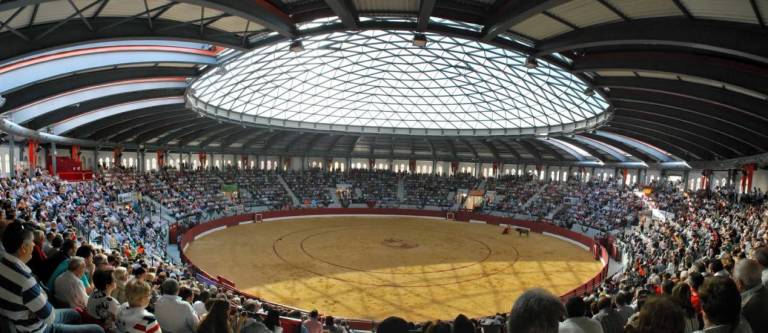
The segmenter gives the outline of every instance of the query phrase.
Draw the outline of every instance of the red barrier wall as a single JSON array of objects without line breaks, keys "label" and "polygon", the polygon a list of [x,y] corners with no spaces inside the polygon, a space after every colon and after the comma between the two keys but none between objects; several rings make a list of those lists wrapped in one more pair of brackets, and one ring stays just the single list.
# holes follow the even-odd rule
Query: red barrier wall
[{"label": "red barrier wall", "polygon": [[[277,211],[268,211],[259,213],[264,220],[273,218],[288,217],[296,217],[316,215],[350,215],[354,214],[377,215],[401,215],[445,218],[447,212],[412,209],[362,208],[320,208],[316,209],[304,209]],[[467,212],[456,212],[455,217],[457,221],[467,221],[471,220],[484,221],[489,224],[495,225],[504,224],[521,227],[528,228],[533,232],[541,233],[546,232],[573,240],[582,244],[591,249],[598,244],[592,239],[582,234],[554,225],[542,222],[519,220],[503,217]],[[207,231],[223,226],[227,227],[236,226],[241,222],[254,221],[256,214],[247,214],[227,217],[200,224],[190,229],[182,235],[180,245],[182,260],[190,265],[192,270],[210,283],[214,283],[223,288],[231,290],[246,297],[253,298],[257,297],[247,294],[225,284],[218,283],[219,277],[215,277],[195,266],[184,254],[184,247],[198,235]],[[609,257],[608,253],[604,247],[600,246],[600,256],[604,264],[600,272],[582,285],[561,296],[563,300],[575,295],[582,295],[590,292],[600,285],[607,276]],[[348,320],[353,329],[369,330],[373,328],[375,323],[371,321],[361,320]],[[289,306],[274,304],[280,306],[290,308]]]}]

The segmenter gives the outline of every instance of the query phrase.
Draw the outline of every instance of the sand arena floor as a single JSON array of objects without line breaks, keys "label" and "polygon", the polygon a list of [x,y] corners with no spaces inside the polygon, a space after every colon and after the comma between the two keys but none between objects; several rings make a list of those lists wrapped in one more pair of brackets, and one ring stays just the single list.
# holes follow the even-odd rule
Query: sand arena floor
[{"label": "sand arena floor", "polygon": [[516,232],[503,236],[499,226],[451,222],[412,217],[376,217],[354,216],[298,218],[237,226],[209,234],[191,243],[185,253],[195,264],[213,275],[221,275],[235,282],[239,289],[271,301],[306,309],[317,308],[320,312],[342,317],[380,320],[394,314],[413,321],[441,319],[451,319],[461,312],[472,317],[508,311],[516,297],[526,288],[543,287],[558,295],[565,293],[591,279],[601,268],[600,262],[593,260],[590,252],[559,239],[532,233],[529,237],[519,237]]}]

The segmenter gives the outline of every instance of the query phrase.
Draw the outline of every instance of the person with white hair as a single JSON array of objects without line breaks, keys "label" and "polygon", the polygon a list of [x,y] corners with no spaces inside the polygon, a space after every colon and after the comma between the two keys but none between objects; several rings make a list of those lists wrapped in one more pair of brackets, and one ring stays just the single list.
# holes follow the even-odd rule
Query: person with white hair
[{"label": "person with white hair", "polygon": [[55,281],[56,299],[72,308],[86,308],[88,299],[88,295],[84,286],[82,283],[81,278],[85,273],[86,265],[85,259],[81,257],[73,257],[69,259],[67,271],[58,276]]},{"label": "person with white hair", "polygon": [[182,299],[178,296],[180,287],[178,281],[172,278],[167,278],[161,285],[162,296],[154,303],[155,315],[161,326],[166,332],[179,333],[193,333],[196,331],[200,321],[191,304]]},{"label": "person with white hair", "polygon": [[758,262],[752,259],[742,259],[735,265],[733,278],[736,283],[742,299],[742,314],[749,324],[754,332],[761,332],[768,328],[768,290],[763,286],[761,277],[762,273],[762,267]]}]

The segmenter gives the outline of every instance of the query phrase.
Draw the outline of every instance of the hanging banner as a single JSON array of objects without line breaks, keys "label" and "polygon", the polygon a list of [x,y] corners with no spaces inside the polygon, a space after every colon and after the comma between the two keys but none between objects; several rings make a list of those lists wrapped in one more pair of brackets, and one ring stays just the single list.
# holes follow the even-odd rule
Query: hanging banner
[{"label": "hanging banner", "polygon": [[158,167],[161,169],[164,168],[165,164],[165,151],[161,149],[156,151]]},{"label": "hanging banner", "polygon": [[123,147],[119,146],[113,149],[113,155],[114,165],[118,167],[121,166],[122,155],[123,151]]},{"label": "hanging banner", "polygon": [[30,169],[34,169],[36,167],[37,163],[37,154],[38,142],[35,140],[28,140],[28,159],[29,167]]},{"label": "hanging banner", "polygon": [[200,165],[201,168],[205,168],[206,167],[207,155],[205,152],[199,152],[198,154],[198,158]]},{"label": "hanging banner", "polygon": [[370,170],[374,170],[375,168],[375,159],[369,159],[368,163],[369,169]]}]

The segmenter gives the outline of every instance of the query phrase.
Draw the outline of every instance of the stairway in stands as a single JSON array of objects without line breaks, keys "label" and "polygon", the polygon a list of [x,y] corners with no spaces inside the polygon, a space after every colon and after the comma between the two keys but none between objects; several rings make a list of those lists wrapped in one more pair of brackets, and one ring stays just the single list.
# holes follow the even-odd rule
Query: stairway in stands
[{"label": "stairway in stands", "polygon": [[404,177],[400,177],[399,179],[398,177],[397,192],[397,198],[399,202],[404,202],[406,197],[406,194],[404,181]]},{"label": "stairway in stands", "polygon": [[291,198],[292,202],[294,206],[297,206],[301,204],[301,202],[294,193],[290,187],[284,179],[281,174],[277,174],[278,181],[279,181],[286,191],[287,193]]},{"label": "stairway in stands", "polygon": [[537,190],[537,192],[520,208],[525,209],[533,203],[540,195],[546,188],[548,185],[549,184],[545,183]]}]

